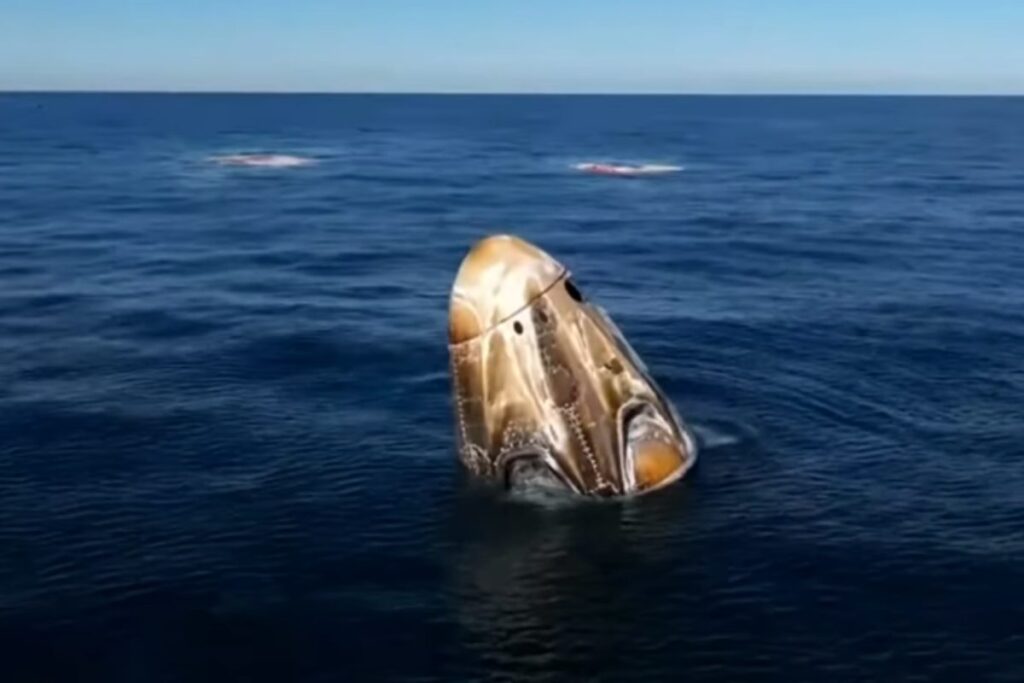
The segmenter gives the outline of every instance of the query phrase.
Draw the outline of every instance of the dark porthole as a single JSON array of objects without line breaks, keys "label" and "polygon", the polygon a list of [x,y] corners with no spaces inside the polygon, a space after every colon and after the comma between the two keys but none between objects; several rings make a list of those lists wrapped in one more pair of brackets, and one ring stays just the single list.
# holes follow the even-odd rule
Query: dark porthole
[{"label": "dark porthole", "polygon": [[517,335],[518,334],[522,334],[523,332],[523,327],[520,321],[515,321],[513,327]]},{"label": "dark porthole", "polygon": [[583,302],[583,296],[576,287],[571,280],[566,280],[565,285],[566,291],[570,297],[574,300],[578,302]]}]

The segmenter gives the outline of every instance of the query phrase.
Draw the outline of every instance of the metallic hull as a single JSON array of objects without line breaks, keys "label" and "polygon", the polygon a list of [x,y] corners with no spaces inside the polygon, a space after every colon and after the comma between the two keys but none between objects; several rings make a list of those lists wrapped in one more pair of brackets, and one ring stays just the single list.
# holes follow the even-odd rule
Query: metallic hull
[{"label": "metallic hull", "polygon": [[542,251],[516,238],[498,235],[477,244],[464,261],[452,291],[449,342],[459,456],[470,473],[503,486],[545,486],[600,497],[631,495],[660,488],[682,477],[697,460],[694,439],[614,324],[601,309],[585,301],[570,279],[568,271]]}]

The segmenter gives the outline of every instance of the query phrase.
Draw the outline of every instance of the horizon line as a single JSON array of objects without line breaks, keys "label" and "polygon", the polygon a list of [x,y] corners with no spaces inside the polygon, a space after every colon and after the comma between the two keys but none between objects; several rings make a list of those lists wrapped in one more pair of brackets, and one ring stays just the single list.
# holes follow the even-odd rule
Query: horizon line
[{"label": "horizon line", "polygon": [[486,96],[507,97],[524,96],[547,97],[829,97],[980,98],[1024,98],[1024,92],[914,92],[880,91],[876,92],[832,91],[811,92],[803,91],[726,92],[692,91],[651,91],[647,92],[599,91],[586,92],[566,91],[509,91],[431,90],[389,91],[365,90],[230,90],[208,89],[82,89],[78,88],[58,89],[17,88],[10,89],[0,88],[0,94],[87,94],[158,95],[242,95],[263,96],[268,95],[333,96]]}]

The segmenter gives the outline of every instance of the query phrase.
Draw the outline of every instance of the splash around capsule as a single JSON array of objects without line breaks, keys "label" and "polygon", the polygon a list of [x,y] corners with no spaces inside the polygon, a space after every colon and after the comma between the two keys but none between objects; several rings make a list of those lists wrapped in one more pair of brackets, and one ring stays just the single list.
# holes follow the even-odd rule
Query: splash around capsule
[{"label": "splash around capsule", "polygon": [[663,175],[677,173],[683,170],[682,166],[657,164],[620,164],[588,162],[573,165],[574,169],[585,173],[597,175],[633,177]]}]

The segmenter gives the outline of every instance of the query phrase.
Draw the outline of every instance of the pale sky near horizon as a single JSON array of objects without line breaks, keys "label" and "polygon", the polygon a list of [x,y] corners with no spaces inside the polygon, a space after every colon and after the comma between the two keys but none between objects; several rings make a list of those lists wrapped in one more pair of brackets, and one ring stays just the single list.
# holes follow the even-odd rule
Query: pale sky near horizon
[{"label": "pale sky near horizon", "polygon": [[539,0],[51,0],[0,0],[0,90],[140,90],[470,92],[948,93],[1024,94],[1024,0]]}]

